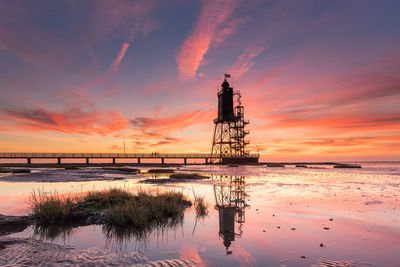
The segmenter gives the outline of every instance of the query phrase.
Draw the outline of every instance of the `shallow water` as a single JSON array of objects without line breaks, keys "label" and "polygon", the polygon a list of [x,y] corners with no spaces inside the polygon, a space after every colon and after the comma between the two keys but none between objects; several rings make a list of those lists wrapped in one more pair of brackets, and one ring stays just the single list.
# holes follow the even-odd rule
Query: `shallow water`
[{"label": "shallow water", "polygon": [[[20,182],[0,181],[0,214],[21,215],[28,212],[26,201],[32,189],[38,189],[48,192],[68,193],[115,187],[133,190],[143,189],[152,191],[173,190],[181,192],[193,199],[193,194],[204,196],[208,204],[210,213],[205,219],[197,219],[193,208],[186,210],[183,223],[170,228],[156,229],[144,237],[132,235],[119,236],[107,235],[101,226],[90,226],[75,228],[69,233],[45,241],[70,245],[82,250],[95,247],[112,249],[117,252],[129,252],[140,251],[150,260],[175,259],[179,258],[192,259],[209,266],[299,266],[322,265],[327,262],[351,261],[354,266],[400,266],[400,164],[362,164],[363,169],[334,169],[328,166],[316,169],[294,168],[270,168],[258,166],[244,166],[236,167],[196,165],[182,167],[179,171],[184,171],[204,173],[212,176],[210,180],[158,185],[141,184],[139,181],[148,177],[120,173],[116,174],[108,173],[95,168],[89,168],[82,170],[60,170],[40,169],[34,170],[48,177],[73,176],[85,178],[89,181],[71,182]],[[37,237],[32,227],[12,236]],[[110,178],[128,178],[123,180],[90,181],[95,176]]]}]

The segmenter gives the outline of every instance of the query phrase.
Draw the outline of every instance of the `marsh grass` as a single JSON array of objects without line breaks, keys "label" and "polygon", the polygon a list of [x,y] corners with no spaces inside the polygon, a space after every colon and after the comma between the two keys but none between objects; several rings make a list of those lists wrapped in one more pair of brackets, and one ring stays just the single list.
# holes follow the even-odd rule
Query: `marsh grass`
[{"label": "marsh grass", "polygon": [[104,211],[105,215],[105,224],[111,226],[120,227],[145,228],[157,224],[164,223],[169,220],[182,216],[186,207],[191,205],[190,201],[186,200],[182,193],[170,192],[152,194],[141,191],[135,194],[121,189],[114,188],[109,190],[97,191],[92,191],[82,194],[62,196],[55,193],[45,194],[40,191],[34,191],[29,198],[29,205],[31,208],[33,217],[41,224],[48,225],[67,225],[73,223],[79,213],[84,214],[88,211],[98,213]]},{"label": "marsh grass", "polygon": [[133,197],[132,193],[122,189],[116,188],[111,188],[111,189],[99,191],[90,191],[83,195],[77,198],[77,205],[88,211],[97,212],[104,210],[110,207],[118,204],[122,204],[128,201]]},{"label": "marsh grass", "polygon": [[141,191],[137,195],[123,203],[111,206],[107,211],[106,216],[106,224],[119,227],[123,227],[128,225],[134,228],[145,228],[152,225],[154,223],[163,223],[170,218],[175,218],[183,215],[185,205],[190,204],[185,199],[182,193],[170,192],[162,193],[154,195]]},{"label": "marsh grass", "polygon": [[68,196],[61,196],[54,192],[47,194],[40,190],[36,191],[34,190],[32,194],[29,196],[28,203],[32,211],[33,217],[37,219],[44,224],[48,224],[52,225],[57,224],[62,225],[67,222],[67,220],[71,218],[75,207],[77,198],[75,198]]}]

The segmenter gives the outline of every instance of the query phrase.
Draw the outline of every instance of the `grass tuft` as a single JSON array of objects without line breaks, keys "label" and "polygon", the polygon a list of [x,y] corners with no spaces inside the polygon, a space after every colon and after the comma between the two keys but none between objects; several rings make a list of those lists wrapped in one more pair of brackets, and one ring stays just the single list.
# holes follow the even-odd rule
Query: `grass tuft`
[{"label": "grass tuft", "polygon": [[113,225],[119,227],[129,226],[136,228],[147,227],[154,223],[161,223],[167,219],[180,216],[183,216],[185,200],[183,194],[173,192],[161,193],[157,195],[153,195],[141,191],[133,198],[121,204],[115,205],[109,208],[106,214],[106,224]]},{"label": "grass tuft", "polygon": [[34,217],[42,222],[42,223],[51,225],[56,224],[63,225],[72,215],[74,209],[75,203],[75,199],[68,196],[64,197],[60,196],[56,193],[45,194],[41,191],[33,191],[28,200]]},{"label": "grass tuft", "polygon": [[190,201],[186,200],[182,193],[170,192],[160,193],[155,195],[141,191],[135,194],[121,189],[114,188],[109,190],[97,191],[91,191],[84,194],[72,196],[61,196],[54,193],[47,195],[40,191],[33,191],[29,199],[29,204],[31,208],[33,216],[40,224],[51,225],[66,225],[75,221],[78,216],[87,216],[88,212],[93,212],[99,215],[101,211],[105,211],[105,223],[110,226],[121,227],[145,228],[157,224],[182,216],[185,208],[191,205]]}]

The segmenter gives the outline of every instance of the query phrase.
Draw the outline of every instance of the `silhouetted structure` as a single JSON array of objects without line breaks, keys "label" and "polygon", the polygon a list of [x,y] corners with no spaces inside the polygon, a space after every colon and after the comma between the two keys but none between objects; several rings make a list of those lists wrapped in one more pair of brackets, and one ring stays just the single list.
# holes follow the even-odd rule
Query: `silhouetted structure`
[{"label": "silhouetted structure", "polygon": [[[232,241],[234,241],[236,236],[242,236],[242,226],[245,221],[245,208],[249,206],[246,204],[245,181],[245,176],[221,176],[221,180],[225,182],[223,185],[214,185],[214,191],[216,204],[214,208],[218,210],[219,216],[219,236],[223,238],[223,243],[226,249],[226,254],[233,254],[229,249]],[[235,229],[235,222],[239,224],[238,229]]]},{"label": "silhouetted structure", "polygon": [[[251,156],[246,148],[249,143],[245,138],[249,133],[244,127],[250,122],[244,119],[244,108],[241,102],[241,96],[240,91],[234,91],[226,79],[231,76],[229,74],[225,74],[225,78],[217,94],[218,98],[218,116],[214,121],[215,124],[213,140],[211,152],[211,161],[213,162],[218,161],[224,163],[258,163],[258,156]],[[234,107],[234,96],[237,96],[237,105]]]}]

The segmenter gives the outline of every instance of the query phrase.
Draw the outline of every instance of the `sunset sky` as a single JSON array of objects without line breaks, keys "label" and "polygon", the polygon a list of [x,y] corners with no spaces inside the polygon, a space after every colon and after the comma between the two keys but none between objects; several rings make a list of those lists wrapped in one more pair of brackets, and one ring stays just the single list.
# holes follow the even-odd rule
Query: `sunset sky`
[{"label": "sunset sky", "polygon": [[210,152],[217,105],[216,93],[222,82],[224,72],[233,75],[229,81],[235,90],[241,90],[246,117],[249,121],[251,148],[254,153],[258,144],[263,160],[400,160],[400,1],[347,1],[282,1],[195,0],[91,1],[21,1],[0,1],[0,152],[121,152],[125,140],[127,152]]}]

